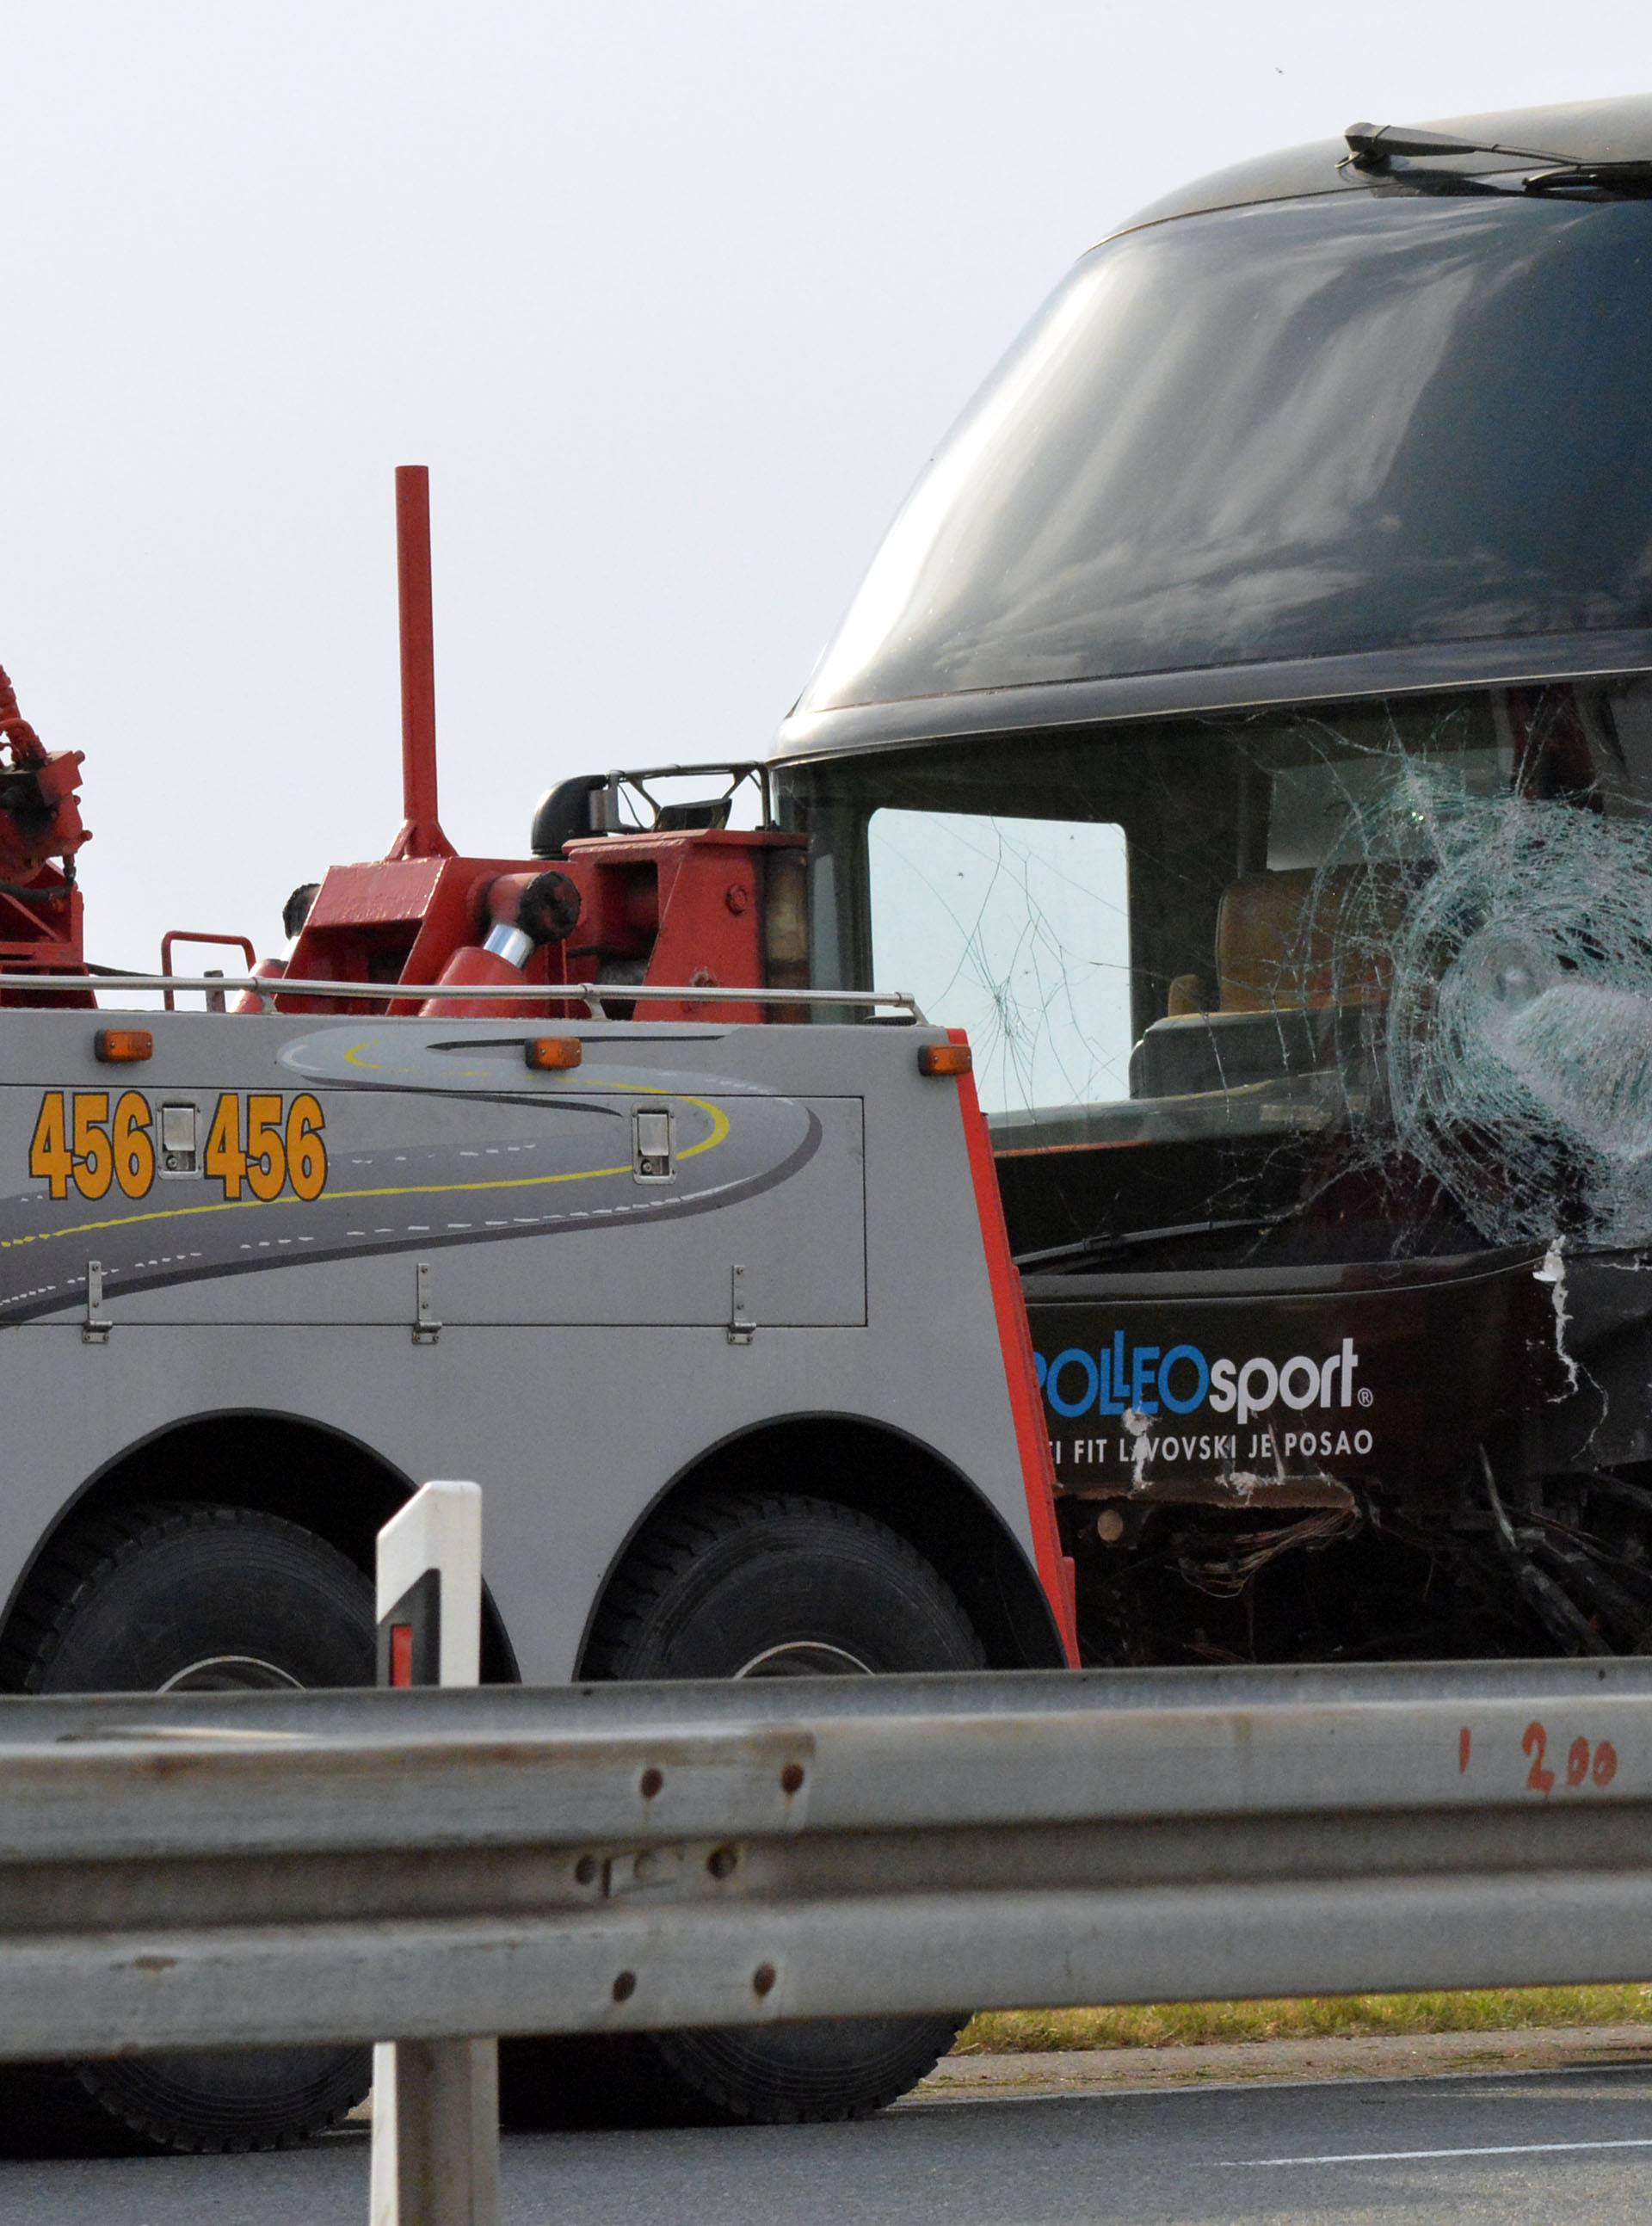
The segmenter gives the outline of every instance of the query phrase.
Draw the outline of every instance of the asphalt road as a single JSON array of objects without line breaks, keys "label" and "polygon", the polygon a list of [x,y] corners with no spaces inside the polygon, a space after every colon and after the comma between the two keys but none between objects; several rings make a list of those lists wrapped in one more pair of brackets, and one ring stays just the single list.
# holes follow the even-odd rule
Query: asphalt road
[{"label": "asphalt road", "polygon": [[[1652,2075],[1640,2066],[1466,2077],[921,2101],[860,2126],[727,2133],[568,2134],[509,2139],[503,2148],[504,2221],[514,2226],[1082,2226],[1125,2221],[1137,2226],[1628,2226],[1652,2216]],[[303,2152],[249,2159],[0,2164],[0,2221],[48,2226],[343,2226],[366,2218],[367,2139],[353,2129]]]}]

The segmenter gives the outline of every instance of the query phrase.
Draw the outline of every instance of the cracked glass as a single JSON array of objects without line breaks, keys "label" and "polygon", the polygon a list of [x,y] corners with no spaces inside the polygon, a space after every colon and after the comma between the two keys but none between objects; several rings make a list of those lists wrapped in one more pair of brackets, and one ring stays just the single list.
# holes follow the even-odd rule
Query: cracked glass
[{"label": "cracked glass", "polygon": [[1652,1235],[1652,684],[1636,677],[953,741],[782,768],[784,809],[813,838],[816,978],[914,990],[928,1018],[969,1030],[1018,1253],[1028,1262],[1181,1265],[1377,1258],[1566,1241],[1612,1247]]}]

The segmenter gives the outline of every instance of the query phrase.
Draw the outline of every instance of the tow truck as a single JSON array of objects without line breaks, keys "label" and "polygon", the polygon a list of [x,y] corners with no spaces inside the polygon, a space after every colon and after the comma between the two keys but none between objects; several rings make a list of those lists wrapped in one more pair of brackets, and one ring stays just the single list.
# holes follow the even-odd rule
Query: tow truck
[{"label": "tow truck", "polygon": [[[0,1534],[0,1671],[12,1690],[188,1692],[373,1682],[373,1537],[431,1473],[476,1476],[487,1498],[486,1676],[498,1682],[672,1676],[789,1677],[1075,1662],[1077,1644],[1031,1352],[965,1042],[898,994],[814,989],[803,968],[803,837],[701,810],[646,834],[550,841],[563,803],[540,812],[525,855],[460,858],[437,817],[426,474],[397,477],[403,626],[404,824],[383,861],[332,869],[288,906],[291,948],[233,976],[175,973],[175,934],[152,977],[92,966],[81,945],[79,754],[48,750],[1,680],[4,1087],[0,1102],[0,1377],[13,1428]],[[950,2044],[957,2017],[670,2036],[569,2054],[547,2041],[507,2053],[505,2091],[518,2122],[584,2104],[737,2120],[844,2117],[893,2100]],[[7,2074],[0,2107],[57,2140],[228,2150],[288,2142],[336,2120],[365,2093],[369,2060],[357,2050],[123,2057]],[[591,1892],[624,1891],[594,1865]]]}]

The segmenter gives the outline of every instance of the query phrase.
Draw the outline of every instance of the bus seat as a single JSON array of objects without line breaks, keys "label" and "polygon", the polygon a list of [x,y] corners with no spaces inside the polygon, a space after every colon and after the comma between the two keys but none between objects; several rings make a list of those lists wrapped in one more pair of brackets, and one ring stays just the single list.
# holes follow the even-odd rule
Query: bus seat
[{"label": "bus seat", "polygon": [[1410,880],[1400,866],[1354,864],[1325,868],[1298,868],[1249,874],[1229,884],[1222,899],[1216,931],[1220,1010],[1225,1012],[1314,1008],[1379,1002],[1386,994],[1389,970],[1388,947],[1405,915]]}]

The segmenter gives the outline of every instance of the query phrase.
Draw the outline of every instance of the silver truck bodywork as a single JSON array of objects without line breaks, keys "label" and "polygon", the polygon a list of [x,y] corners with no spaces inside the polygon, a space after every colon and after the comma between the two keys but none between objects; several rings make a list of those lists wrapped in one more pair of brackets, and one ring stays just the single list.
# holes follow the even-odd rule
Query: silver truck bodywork
[{"label": "silver truck bodywork", "polygon": [[[604,1587],[640,1522],[708,1457],[779,1426],[852,1424],[912,1452],[917,1494],[956,1493],[943,1520],[957,1539],[992,1533],[995,1593],[1017,1592],[1018,1644],[988,1647],[993,1658],[1059,1661],[1047,1457],[1016,1424],[1021,1345],[1003,1335],[987,1256],[997,1198],[973,1178],[961,1085],[919,1074],[917,1052],[945,1034],[920,1026],[762,1027],[577,1023],[584,1059],[574,1072],[529,1072],[523,1047],[547,1022],[18,1010],[7,1014],[7,1080],[0,1087],[0,1384],[10,1424],[0,1523],[0,1596],[12,1600],[64,1519],[137,1460],[150,1489],[240,1498],[237,1478],[168,1474],[172,1437],[212,1418],[242,1418],[242,1443],[295,1428],[353,1447],[403,1491],[433,1474],[476,1477],[487,1494],[486,1582],[511,1659],[526,1682],[569,1679]],[[82,1167],[54,1183],[36,1172],[46,1099],[58,1093],[70,1131],[80,1098],[104,1099],[105,1132],[127,1091],[142,1097],[156,1162],[148,1186],[85,1195]],[[318,1195],[257,1198],[202,1164],[226,1101],[243,1140],[256,1097],[279,1129],[302,1096],[316,1101],[327,1174]],[[98,1061],[98,1030],[126,1019],[152,1030],[153,1056],[131,1066]]]}]

